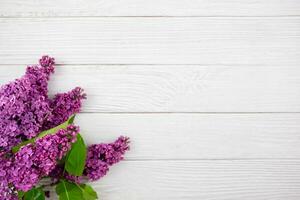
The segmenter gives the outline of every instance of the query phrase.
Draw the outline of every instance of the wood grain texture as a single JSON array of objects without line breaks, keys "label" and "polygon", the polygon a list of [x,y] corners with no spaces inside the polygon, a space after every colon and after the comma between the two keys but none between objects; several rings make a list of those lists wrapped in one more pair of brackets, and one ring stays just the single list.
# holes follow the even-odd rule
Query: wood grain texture
[{"label": "wood grain texture", "polygon": [[88,144],[104,142],[112,142],[120,135],[125,135],[130,137],[132,142],[131,147],[131,151],[127,154],[127,158],[131,160],[176,159],[246,159],[264,158],[268,159],[273,158],[300,158],[300,114],[197,114],[80,114],[76,122],[81,128],[81,132]]},{"label": "wood grain texture", "polygon": [[300,61],[300,17],[272,18],[166,18],[120,18],[113,18],[26,18],[0,18],[0,64],[26,64],[34,62],[39,55],[45,53],[58,57],[58,63],[79,64],[210,64],[231,64],[235,65],[240,64],[253,65],[257,64],[270,65],[299,65]]},{"label": "wood grain texture", "polygon": [[85,0],[66,0],[62,1],[58,0],[46,1],[26,0],[28,1],[16,0],[1,0],[0,5],[0,16],[44,16],[99,16],[273,16],[300,15],[300,4],[298,0],[231,0],[154,0],[150,1],[134,0],[113,0],[89,0],[88,2]]},{"label": "wood grain texture", "polygon": [[157,161],[145,162],[141,161],[129,162],[124,162],[112,168],[108,175],[98,182],[93,184],[95,188],[99,193],[102,199],[107,200],[142,200],[164,199],[173,200],[246,200],[284,200],[282,199],[296,200],[300,199],[300,160],[271,160],[243,161],[237,160],[227,161]]},{"label": "wood grain texture", "polygon": [[120,135],[131,136],[131,150],[120,164],[113,167],[106,177],[93,185],[103,200],[281,200],[300,200],[300,112],[300,49],[300,0],[143,0],[47,0],[40,1],[0,0],[0,85],[23,74],[25,64],[35,63],[41,54],[49,54],[57,58],[57,72],[50,81],[50,94],[65,91],[79,85],[86,89],[89,97],[76,121],[88,143],[110,142]]},{"label": "wood grain texture", "polygon": [[[86,65],[82,66],[56,66],[56,72],[52,77],[49,86],[51,94],[58,92],[63,92],[78,86],[84,87],[88,95],[88,99],[84,104],[83,111],[88,112],[300,112],[300,94],[299,90],[300,86],[300,68],[296,66],[221,66],[158,65],[156,66],[149,65]],[[25,66],[18,65],[19,66],[0,66],[0,85],[21,76],[25,70]]]}]

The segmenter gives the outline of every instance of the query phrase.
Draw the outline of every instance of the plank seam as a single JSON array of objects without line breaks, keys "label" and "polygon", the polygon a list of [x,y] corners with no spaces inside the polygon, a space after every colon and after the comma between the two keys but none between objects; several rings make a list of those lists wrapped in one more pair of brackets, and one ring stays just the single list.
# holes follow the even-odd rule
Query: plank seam
[{"label": "plank seam", "polygon": [[9,16],[1,16],[0,14],[0,18],[27,18],[35,18],[33,19],[40,18],[88,18],[292,18],[296,17],[296,18],[300,17],[300,15],[194,15],[190,16],[184,15],[180,16],[172,15],[150,16],[141,16],[143,15],[137,16],[124,15],[116,16],[93,16],[87,15],[77,16],[75,15],[67,16],[20,16],[15,15]]},{"label": "plank seam", "polygon": [[[194,67],[198,66],[199,67],[259,67],[257,66],[264,67],[298,67],[298,65],[294,64],[289,64],[289,66],[287,66],[283,64],[273,65],[275,64],[265,64],[267,63],[261,64],[233,64],[227,63],[229,64],[220,63],[210,64],[212,63],[207,64],[203,63],[195,64],[183,64],[185,63],[179,64],[168,64],[164,63],[160,64],[154,64],[148,63],[150,64],[140,63],[128,63],[130,64],[118,63],[113,64],[111,63],[101,63],[83,64],[79,63],[75,64],[70,64],[56,63],[55,66],[62,67],[60,66],[67,67],[72,67],[91,66],[181,66],[188,67],[186,66]],[[10,63],[6,64],[0,63],[0,67],[3,66],[9,66],[26,65],[24,66],[31,65],[35,65],[38,63]]]},{"label": "plank seam", "polygon": [[294,111],[296,112],[100,112],[94,111],[96,112],[90,111],[82,111],[81,114],[248,114],[246,115],[251,114],[300,114],[300,112]]},{"label": "plank seam", "polygon": [[164,161],[168,161],[172,162],[172,161],[176,162],[177,161],[280,161],[284,160],[285,161],[300,161],[300,158],[209,158],[191,159],[175,159],[169,158],[171,159],[124,159],[123,162],[125,161],[128,162],[141,162]]}]

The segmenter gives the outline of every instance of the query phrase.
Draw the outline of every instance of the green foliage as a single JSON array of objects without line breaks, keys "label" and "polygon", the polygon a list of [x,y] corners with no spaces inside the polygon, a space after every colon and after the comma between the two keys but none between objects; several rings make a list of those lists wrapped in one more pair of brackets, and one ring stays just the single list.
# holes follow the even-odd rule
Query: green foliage
[{"label": "green foliage", "polygon": [[[61,160],[59,162],[64,165],[65,170],[71,175],[77,176],[81,176],[84,170],[86,159],[87,149],[84,141],[81,135],[78,133],[76,142],[73,144],[71,149],[65,157]],[[97,194],[92,187],[86,184],[78,184],[74,183],[61,179],[56,186],[56,192],[60,200],[94,200],[98,199]],[[18,152],[21,147],[27,144],[34,143],[38,139],[50,134],[54,134],[61,129],[66,129],[68,125],[73,124],[74,119],[76,115],[73,115],[65,122],[56,127],[42,132],[36,137],[27,141],[23,142],[17,146],[13,147],[12,151],[15,153]],[[18,198],[21,200],[45,200],[45,194],[41,187],[35,188],[27,192],[18,191]]]},{"label": "green foliage", "polygon": [[78,184],[69,182],[65,180],[61,180],[56,187],[56,192],[59,197],[59,200],[93,200],[98,199],[97,194],[90,186],[83,184]]},{"label": "green foliage", "polygon": [[[30,190],[23,194],[24,195],[23,198],[25,200],[45,200],[45,194],[43,190],[41,189],[43,188],[34,188]],[[21,198],[22,200],[22,197]]]},{"label": "green foliage", "polygon": [[82,184],[78,186],[82,189],[83,194],[83,198],[86,200],[91,200],[98,199],[97,193],[94,190],[91,186],[85,184]]},{"label": "green foliage", "polygon": [[22,191],[18,191],[18,199],[21,200],[25,194],[26,193]]},{"label": "green foliage", "polygon": [[87,150],[86,146],[83,139],[79,133],[77,136],[77,141],[73,144],[71,149],[66,157],[65,164],[65,169],[69,174],[77,176],[81,176],[83,172],[85,166]]},{"label": "green foliage", "polygon": [[82,200],[82,194],[80,190],[76,185],[76,184],[68,182],[69,181],[61,180],[57,186],[56,187],[56,192],[59,197],[59,200]]}]

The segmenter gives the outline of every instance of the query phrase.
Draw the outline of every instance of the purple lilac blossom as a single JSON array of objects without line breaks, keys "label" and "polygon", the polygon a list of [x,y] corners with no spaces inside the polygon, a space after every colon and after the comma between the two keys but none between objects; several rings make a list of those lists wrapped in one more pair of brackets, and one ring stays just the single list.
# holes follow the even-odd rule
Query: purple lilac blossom
[{"label": "purple lilac blossom", "polygon": [[49,115],[51,115],[51,110],[49,106],[49,101],[47,97],[47,84],[50,75],[53,71],[54,60],[44,56],[40,61],[40,65],[28,66],[25,74],[23,77],[1,87],[0,92],[0,147],[5,148],[10,147],[19,142],[21,137],[31,138],[35,136],[40,130],[44,119]]},{"label": "purple lilac blossom", "polygon": [[16,145],[22,141],[37,136],[38,133],[56,126],[64,122],[72,115],[79,112],[82,104],[81,103],[86,97],[82,89],[78,87],[67,93],[59,93],[52,99],[48,99],[48,82],[51,73],[54,73],[54,59],[44,55],[39,61],[39,65],[28,66],[24,76],[0,88],[0,199],[13,200],[17,200],[17,190],[28,191],[38,183],[40,179],[46,176],[50,176],[53,181],[59,181],[59,179],[64,178],[72,182],[80,183],[85,176],[94,181],[99,179],[105,175],[108,171],[110,166],[122,160],[125,153],[129,148],[129,138],[121,136],[115,142],[107,144],[96,144],[89,147],[85,169],[82,177],[73,176],[64,171],[64,165],[58,161],[62,159],[71,148],[72,143],[76,142],[76,136],[79,131],[78,127],[72,125],[68,126],[67,130],[61,129],[56,134],[48,135],[38,139],[32,144],[28,144],[24,146],[15,154],[9,151],[11,147]]},{"label": "purple lilac blossom", "polygon": [[7,154],[8,153],[3,152],[1,153],[0,151],[0,199],[15,200],[17,200],[16,191],[13,186],[10,185],[10,178],[9,173],[13,162],[12,160],[12,156]]},{"label": "purple lilac blossom", "polygon": [[44,129],[46,130],[56,126],[66,121],[72,114],[77,113],[79,112],[82,105],[82,100],[87,98],[85,93],[83,93],[83,89],[79,87],[76,87],[76,88],[66,93],[62,93],[56,94],[53,100],[51,100],[50,106],[52,109],[52,118],[45,123],[44,125]]},{"label": "purple lilac blossom", "polygon": [[72,143],[76,142],[76,137],[79,131],[78,127],[69,124],[67,130],[61,129],[55,134],[45,136],[37,140],[33,143],[25,146],[20,149],[15,155],[13,164],[10,170],[11,173],[9,174],[11,183],[14,185],[17,190],[27,191],[37,184],[39,180],[43,177],[48,175],[56,166],[58,161],[62,159],[71,148]]},{"label": "purple lilac blossom", "polygon": [[79,112],[81,105],[81,100],[85,98],[85,96],[80,88],[76,88],[68,93],[57,94],[53,100],[48,98],[48,83],[50,74],[54,73],[54,59],[44,55],[39,61],[39,65],[33,65],[27,67],[25,75],[11,83],[5,85],[0,88],[0,151],[6,151],[19,143],[23,140],[35,137],[40,132],[58,125],[66,120],[73,114]]},{"label": "purple lilac blossom", "polygon": [[115,142],[106,144],[107,143],[95,144],[88,147],[87,158],[83,176],[77,176],[69,175],[67,172],[63,173],[65,171],[63,170],[64,166],[62,165],[57,165],[53,171],[49,175],[52,179],[53,184],[56,182],[62,177],[72,182],[81,183],[86,176],[89,180],[94,181],[98,180],[105,175],[109,171],[109,167],[118,162],[122,160],[125,153],[129,148],[129,138],[122,136],[120,136]]},{"label": "purple lilac blossom", "polygon": [[52,184],[56,184],[62,177],[71,182],[80,183],[82,182],[83,178],[84,177],[78,176],[76,176],[68,174],[68,172],[64,170],[64,165],[62,164],[57,164],[53,170],[49,173],[49,176],[51,179]]},{"label": "purple lilac blossom", "polygon": [[88,147],[88,151],[86,164],[84,174],[86,176],[91,180],[94,181],[99,179],[105,175],[108,171],[110,166],[122,160],[124,155],[127,150],[129,150],[129,138],[121,136],[115,142],[107,144],[102,143],[100,144],[95,144]]}]

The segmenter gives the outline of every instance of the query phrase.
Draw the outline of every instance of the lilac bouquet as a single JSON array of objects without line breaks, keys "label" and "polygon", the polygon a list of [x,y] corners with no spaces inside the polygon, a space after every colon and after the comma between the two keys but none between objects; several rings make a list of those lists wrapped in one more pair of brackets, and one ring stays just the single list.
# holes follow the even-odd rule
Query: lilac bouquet
[{"label": "lilac bouquet", "polygon": [[[49,196],[48,187],[54,186],[60,200],[91,200],[98,199],[97,194],[86,182],[98,180],[108,172],[109,167],[123,159],[124,154],[129,148],[129,138],[121,136],[115,142],[106,144],[96,144],[86,147],[83,139],[79,133],[79,127],[74,124],[75,114],[79,112],[83,101],[86,97],[82,89],[78,87],[66,93],[59,93],[52,99],[48,97],[48,83],[50,75],[54,72],[54,59],[44,55],[39,61],[39,65],[28,66],[24,76],[0,88],[0,199],[11,200],[15,200],[19,199],[30,200],[34,199],[41,200]],[[47,184],[42,184],[41,179],[46,179]]]}]

